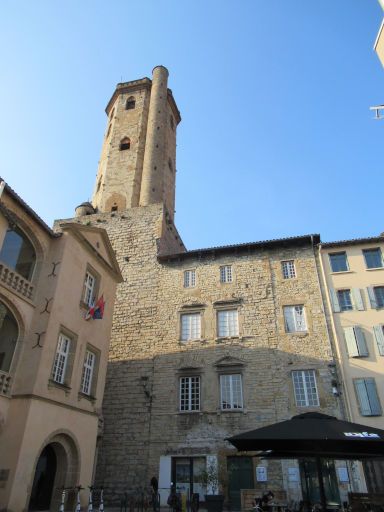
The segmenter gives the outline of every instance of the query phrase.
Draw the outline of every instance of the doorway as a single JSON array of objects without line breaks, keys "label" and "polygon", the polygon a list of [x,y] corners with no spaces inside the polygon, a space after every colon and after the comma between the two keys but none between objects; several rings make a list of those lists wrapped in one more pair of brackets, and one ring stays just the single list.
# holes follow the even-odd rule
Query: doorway
[{"label": "doorway", "polygon": [[[321,502],[316,461],[313,459],[303,459],[299,461],[303,499],[313,504]],[[341,503],[335,467],[333,460],[321,459],[323,478],[325,495],[327,504],[334,504],[340,505]]]},{"label": "doorway", "polygon": [[172,460],[172,481],[175,486],[176,492],[181,494],[185,494],[188,501],[194,493],[198,493],[200,502],[205,500],[205,496],[206,491],[205,487],[201,481],[201,475],[206,468],[206,461],[205,457],[174,457]]},{"label": "doorway", "polygon": [[252,457],[227,457],[228,483],[228,495],[230,507],[231,510],[241,510],[241,496],[240,489],[253,489],[254,487],[253,468]]},{"label": "doorway", "polygon": [[49,511],[52,499],[53,489],[57,467],[57,458],[54,450],[51,445],[47,445],[43,450],[37,462],[28,511]]}]

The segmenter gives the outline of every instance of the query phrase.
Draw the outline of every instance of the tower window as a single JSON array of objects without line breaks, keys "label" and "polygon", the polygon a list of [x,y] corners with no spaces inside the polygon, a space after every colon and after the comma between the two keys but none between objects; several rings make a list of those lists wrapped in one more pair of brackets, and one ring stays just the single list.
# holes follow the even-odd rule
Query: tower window
[{"label": "tower window", "polygon": [[130,149],[130,146],[131,142],[129,138],[127,136],[120,141],[120,145],[119,147],[120,151],[126,150]]},{"label": "tower window", "polygon": [[126,110],[135,109],[135,98],[132,96],[128,98],[126,102]]},{"label": "tower window", "polygon": [[111,212],[115,212],[118,211],[118,207],[115,203],[111,208]]},{"label": "tower window", "polygon": [[173,172],[173,168],[171,159],[169,159],[168,162],[168,166],[170,171]]}]

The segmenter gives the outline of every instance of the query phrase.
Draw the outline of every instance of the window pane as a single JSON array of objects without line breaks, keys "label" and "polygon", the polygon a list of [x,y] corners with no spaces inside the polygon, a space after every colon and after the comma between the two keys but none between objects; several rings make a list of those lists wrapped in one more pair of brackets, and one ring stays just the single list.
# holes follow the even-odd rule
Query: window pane
[{"label": "window pane", "polygon": [[233,375],[221,375],[220,378],[221,400],[221,408],[225,410],[232,409],[243,409],[242,390],[242,382],[240,374],[235,374]]},{"label": "window pane", "polygon": [[337,293],[340,309],[342,311],[352,310],[353,308],[350,290],[346,289],[348,290],[338,290]]},{"label": "window pane", "polygon": [[86,273],[86,274],[84,286],[84,292],[83,299],[85,303],[89,306],[92,306],[95,300],[94,292],[96,280],[94,276],[89,272]]},{"label": "window pane", "polygon": [[201,338],[201,317],[200,313],[194,313],[190,314],[181,314],[181,340],[185,341],[189,340],[193,340]]},{"label": "window pane", "polygon": [[184,272],[184,287],[195,287],[196,281],[196,279],[195,270],[188,270]]},{"label": "window pane", "polygon": [[292,376],[296,405],[301,407],[314,406],[318,406],[319,404],[316,382],[314,370],[305,370],[301,371],[293,371]]},{"label": "window pane", "polygon": [[6,372],[10,371],[10,368],[19,332],[16,320],[10,310],[2,303],[0,303],[0,370]]},{"label": "window pane", "polygon": [[54,381],[63,384],[65,380],[65,374],[69,352],[70,344],[70,339],[60,333],[59,337],[57,349],[55,357],[54,365],[53,370],[53,375],[52,377]]},{"label": "window pane", "polygon": [[291,261],[283,261],[282,264],[282,270],[284,279],[286,279],[295,278],[296,276],[295,268],[294,264],[294,260],[289,260]]},{"label": "window pane", "polygon": [[224,283],[228,282],[232,282],[232,269],[231,265],[227,265],[225,266],[221,266],[220,269],[220,281]]},{"label": "window pane", "polygon": [[302,305],[298,305],[294,306],[284,306],[284,315],[286,332],[299,332],[307,330],[305,317],[304,306]]},{"label": "window pane", "polygon": [[234,336],[238,336],[238,310],[224,310],[222,311],[218,311],[218,336],[223,337]]},{"label": "window pane", "polygon": [[2,248],[0,252],[0,260],[4,262],[9,267],[28,280],[31,279],[36,259],[35,251],[31,243],[21,231],[16,228],[14,229],[8,229],[5,236]]},{"label": "window pane", "polygon": [[200,409],[200,376],[194,376],[192,377],[184,377],[180,378],[180,411],[196,411]]},{"label": "window pane", "polygon": [[378,247],[375,249],[367,250],[363,250],[363,252],[367,268],[379,268],[383,266],[381,251]]},{"label": "window pane", "polygon": [[384,286],[377,286],[379,287],[374,287],[374,292],[376,300],[377,306],[377,308],[383,308],[384,306]]},{"label": "window pane", "polygon": [[91,394],[91,390],[93,375],[94,368],[96,356],[93,352],[87,350],[83,368],[82,380],[81,387],[81,391],[89,396]]},{"label": "window pane", "polygon": [[335,272],[347,271],[348,269],[347,257],[345,252],[338,252],[340,253],[335,253],[329,254],[330,263],[332,271]]}]

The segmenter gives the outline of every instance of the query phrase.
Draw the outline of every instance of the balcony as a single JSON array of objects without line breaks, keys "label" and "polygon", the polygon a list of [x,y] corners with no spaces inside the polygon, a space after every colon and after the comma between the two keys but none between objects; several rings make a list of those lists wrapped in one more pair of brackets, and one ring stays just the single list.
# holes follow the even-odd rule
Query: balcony
[{"label": "balcony", "polygon": [[28,299],[32,299],[33,295],[34,287],[30,282],[19,274],[2,263],[0,263],[0,284],[4,285],[8,288]]},{"label": "balcony", "polygon": [[0,371],[0,395],[9,395],[10,389],[11,380],[11,376],[9,373]]}]

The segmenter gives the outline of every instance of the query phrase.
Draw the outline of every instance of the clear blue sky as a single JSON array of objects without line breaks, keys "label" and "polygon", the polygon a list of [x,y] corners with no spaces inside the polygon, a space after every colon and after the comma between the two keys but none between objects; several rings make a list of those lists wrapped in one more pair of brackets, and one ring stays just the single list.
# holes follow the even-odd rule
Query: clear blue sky
[{"label": "clear blue sky", "polygon": [[50,225],[55,218],[72,217],[76,205],[91,198],[106,120],[104,110],[117,82],[149,76],[154,65],[163,64],[170,70],[169,83],[183,117],[178,129],[176,223],[188,249],[319,232],[325,241],[377,235],[384,230],[382,150],[384,139],[384,121],[373,121],[369,106],[384,102],[384,71],[372,48],[383,14],[377,0],[238,0],[152,0],[128,1],[68,0],[2,1],[0,8],[0,104],[1,175]]}]

